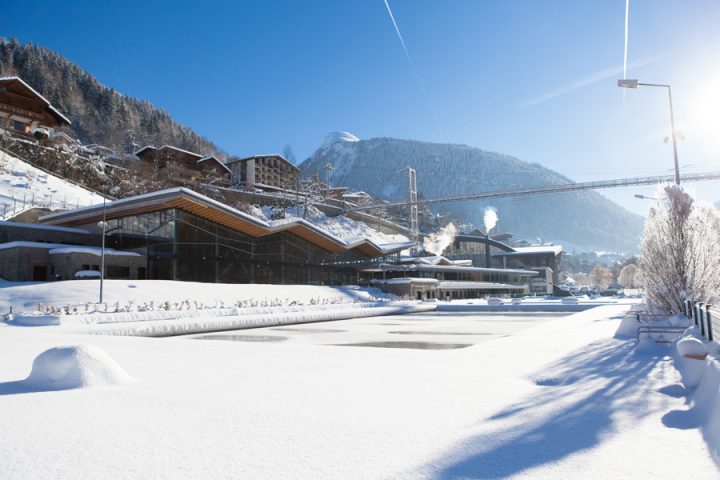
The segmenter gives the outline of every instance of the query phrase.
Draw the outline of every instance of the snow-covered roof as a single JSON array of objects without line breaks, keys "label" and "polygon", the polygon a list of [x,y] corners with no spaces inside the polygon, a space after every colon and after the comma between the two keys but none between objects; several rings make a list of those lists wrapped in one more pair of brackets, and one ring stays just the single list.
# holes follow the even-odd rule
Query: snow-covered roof
[{"label": "snow-covered roof", "polygon": [[8,76],[6,77],[0,77],[0,82],[7,81],[18,81],[46,104],[46,107],[59,117],[70,126],[72,123],[68,118],[61,113],[43,96],[23,80],[19,77],[15,76]]},{"label": "snow-covered roof", "polygon": [[442,265],[420,264],[415,263],[409,264],[394,264],[384,263],[379,265],[379,268],[386,271],[431,271],[454,272],[478,272],[491,273],[510,274],[522,276],[537,276],[538,272],[530,270],[473,267],[454,265]]},{"label": "snow-covered roof", "polygon": [[[102,249],[99,247],[92,247],[76,245],[59,244],[27,241],[14,241],[0,244],[0,250],[16,248],[30,248],[47,249],[51,255],[56,254],[86,253],[98,256],[102,256]],[[105,255],[124,256],[142,256],[134,252],[121,251],[109,248],[105,248]]]},{"label": "snow-covered roof", "polygon": [[401,277],[397,278],[387,279],[384,280],[378,279],[369,280],[371,284],[422,284],[434,285],[439,282],[437,279],[431,278]]},{"label": "snow-covered roof", "polygon": [[153,150],[157,150],[157,148],[151,145],[147,145],[139,149],[134,152],[134,155],[138,155],[145,151],[146,150],[152,149]]},{"label": "snow-covered roof", "polygon": [[165,149],[169,149],[173,150],[189,155],[194,156],[198,158],[203,158],[203,155],[193,152],[188,151],[174,146],[168,145],[163,145],[160,147],[155,147],[151,145],[148,145],[141,148],[134,152],[135,155],[138,155],[144,151],[150,149],[158,151]]},{"label": "snow-covered roof", "polygon": [[[289,218],[272,221],[265,221],[181,186],[169,189],[121,199],[107,203],[104,208],[106,219],[120,218],[130,214],[140,207],[145,211],[152,211],[170,208],[176,208],[204,218],[211,216],[213,221],[255,237],[286,231],[306,240],[334,253],[355,249],[370,257],[393,253],[408,247],[404,244],[400,246],[394,244],[389,247],[385,247],[367,238],[360,238],[349,241],[344,240],[302,218]],[[41,222],[64,225],[84,225],[94,223],[102,219],[103,213],[103,204],[89,206],[44,216],[40,218]]]},{"label": "snow-covered roof", "polygon": [[513,289],[514,290],[523,290],[525,286],[502,283],[484,282],[460,281],[440,281],[437,287],[438,289],[447,290],[468,290],[472,289],[497,290]]},{"label": "snow-covered roof", "polygon": [[[62,254],[74,254],[78,253],[91,254],[97,256],[102,256],[102,247],[73,246],[64,246],[59,248],[54,248],[49,251],[49,255]],[[109,248],[105,248],[105,255],[120,256],[142,256],[136,252],[120,251]]]},{"label": "snow-covered roof", "polygon": [[532,254],[551,253],[557,255],[563,252],[563,248],[561,245],[534,245],[536,246],[519,247],[515,247],[513,252],[501,253],[497,255],[520,254]]},{"label": "snow-covered roof", "polygon": [[0,221],[0,227],[21,228],[29,228],[42,230],[59,231],[70,233],[88,234],[90,232],[84,229],[65,227],[36,224],[28,223],[5,221]]},{"label": "snow-covered roof", "polygon": [[226,166],[223,162],[219,160],[215,157],[211,155],[202,158],[196,161],[198,162],[195,163],[199,163],[212,160],[214,161],[227,171],[228,173],[232,173],[230,168]]}]

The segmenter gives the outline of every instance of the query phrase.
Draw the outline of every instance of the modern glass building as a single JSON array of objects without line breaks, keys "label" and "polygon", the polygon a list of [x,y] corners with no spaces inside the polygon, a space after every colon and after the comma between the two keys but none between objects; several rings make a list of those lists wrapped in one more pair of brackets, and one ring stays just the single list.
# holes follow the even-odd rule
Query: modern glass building
[{"label": "modern glass building", "polygon": [[411,244],[379,245],[366,238],[349,243],[330,234],[302,219],[288,219],[266,222],[185,188],[175,188],[70,211],[45,216],[40,220],[46,224],[77,227],[100,233],[105,219],[106,246],[119,250],[130,250],[146,256],[146,267],[138,276],[142,278],[225,283],[322,284],[328,285],[357,283],[359,269],[394,259]]}]

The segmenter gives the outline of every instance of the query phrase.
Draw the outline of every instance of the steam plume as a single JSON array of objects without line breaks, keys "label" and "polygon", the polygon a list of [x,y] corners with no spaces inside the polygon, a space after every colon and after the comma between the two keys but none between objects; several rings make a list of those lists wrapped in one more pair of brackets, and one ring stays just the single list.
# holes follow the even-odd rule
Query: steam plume
[{"label": "steam plume", "polygon": [[498,216],[495,210],[490,207],[487,207],[484,212],[484,225],[486,234],[489,234],[490,230],[492,230],[496,225],[498,220]]},{"label": "steam plume", "polygon": [[436,232],[431,235],[424,238],[423,243],[423,249],[427,252],[440,256],[449,245],[454,241],[457,231],[455,226],[453,223],[449,223],[438,232]]}]

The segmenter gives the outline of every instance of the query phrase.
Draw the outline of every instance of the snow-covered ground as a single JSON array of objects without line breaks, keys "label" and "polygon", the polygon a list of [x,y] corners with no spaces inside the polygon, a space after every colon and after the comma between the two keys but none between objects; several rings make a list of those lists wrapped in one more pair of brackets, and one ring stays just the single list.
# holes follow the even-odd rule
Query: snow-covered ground
[{"label": "snow-covered ground", "polygon": [[[303,218],[335,236],[347,242],[351,242],[357,239],[367,238],[379,245],[402,243],[410,241],[406,236],[399,234],[386,234],[372,228],[363,222],[341,215],[333,217],[329,217],[312,205],[306,207],[301,205],[297,207],[289,207],[284,209],[285,218]],[[252,214],[260,219],[268,221],[278,212],[268,205],[260,208],[254,208]]]},{"label": "snow-covered ground", "polygon": [[68,209],[85,206],[102,202],[102,197],[86,189],[44,172],[0,150],[0,220],[8,219],[28,208],[39,207],[54,209]]},{"label": "snow-covered ground", "polygon": [[[240,302],[253,306],[265,306],[303,302],[309,304],[313,302],[365,302],[392,297],[376,289],[351,286],[340,287],[300,285],[222,284],[157,280],[104,280],[103,302],[112,310],[116,304],[123,308],[131,301],[135,306],[152,302],[157,306],[166,302],[175,303],[188,301],[203,308],[220,306],[221,301],[228,307]],[[97,302],[99,295],[99,280],[77,280],[58,282],[9,282],[0,280],[0,314],[6,313],[12,305],[15,313],[35,309],[38,305],[51,306],[77,306],[83,311],[86,304]]]},{"label": "snow-covered ground", "polygon": [[[718,478],[718,470],[699,430],[690,422],[675,422],[674,417],[688,410],[686,395],[671,359],[673,347],[657,345],[637,351],[634,341],[612,338],[628,305],[609,305],[547,321],[463,349],[423,350],[273,342],[234,342],[176,337],[159,339],[59,334],[48,328],[0,327],[0,412],[0,468],[4,479],[51,478],[414,478],[648,478]],[[35,358],[50,347],[90,343],[108,354],[118,365],[95,364],[93,368],[125,373],[136,381],[89,388],[59,390],[26,382]],[[64,358],[65,371],[48,371],[47,364],[40,361],[37,372],[63,381],[76,368],[92,363],[80,354],[88,349],[65,349],[44,355]],[[381,319],[396,329],[421,329],[425,318],[443,322],[430,313]],[[329,330],[368,319],[314,325]],[[485,328],[478,319],[478,335]]]}]

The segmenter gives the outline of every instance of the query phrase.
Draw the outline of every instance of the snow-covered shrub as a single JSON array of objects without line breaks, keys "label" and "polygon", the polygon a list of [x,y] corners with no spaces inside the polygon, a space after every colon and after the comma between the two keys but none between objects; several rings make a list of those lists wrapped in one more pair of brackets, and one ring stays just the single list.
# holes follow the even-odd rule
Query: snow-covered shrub
[{"label": "snow-covered shrub", "polygon": [[648,306],[653,313],[671,314],[682,312],[683,302],[687,299],[708,302],[720,291],[720,276],[717,271],[720,264],[720,216],[711,206],[694,204],[693,198],[678,185],[665,186],[659,194],[657,205],[651,209],[645,224],[641,249],[641,268]]}]

